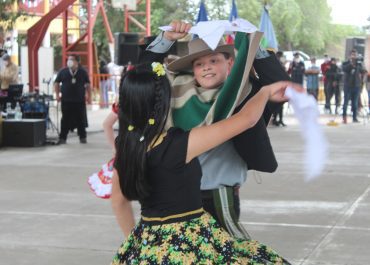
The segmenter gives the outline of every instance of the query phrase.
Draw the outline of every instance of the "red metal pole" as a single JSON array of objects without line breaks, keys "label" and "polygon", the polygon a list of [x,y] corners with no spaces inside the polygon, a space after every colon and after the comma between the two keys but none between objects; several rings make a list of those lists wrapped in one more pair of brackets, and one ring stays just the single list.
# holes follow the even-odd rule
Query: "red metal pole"
[{"label": "red metal pole", "polygon": [[114,42],[114,38],[111,30],[110,27],[108,19],[104,9],[103,1],[102,0],[100,1],[101,3],[100,7],[101,15],[102,15],[104,24],[107,31],[108,39],[109,42],[112,43]]},{"label": "red metal pole", "polygon": [[67,56],[68,37],[68,30],[67,32],[68,26],[68,12],[66,9],[63,13],[63,24],[62,41],[62,66],[64,67],[66,66]]},{"label": "red metal pole", "polygon": [[33,91],[39,85],[38,81],[38,51],[49,25],[52,20],[68,8],[69,5],[73,4],[74,0],[62,0],[58,5],[53,8],[46,14],[36,23],[29,29],[27,30],[28,48],[28,53],[29,77],[29,81],[30,91]]},{"label": "red metal pole", "polygon": [[151,2],[150,0],[146,0],[146,35],[149,36],[151,35]]},{"label": "red metal pole", "polygon": [[[87,46],[88,44],[87,50],[88,54],[87,55],[88,63],[87,61],[88,67],[88,73],[90,78],[94,77],[93,76],[93,31],[93,24],[92,9],[92,5],[91,0],[87,0],[87,7],[88,23],[89,31],[88,29],[87,40]],[[90,80],[91,83],[94,80]]]},{"label": "red metal pole", "polygon": [[124,13],[125,19],[124,32],[129,32],[129,14],[128,9],[126,5],[124,5]]}]

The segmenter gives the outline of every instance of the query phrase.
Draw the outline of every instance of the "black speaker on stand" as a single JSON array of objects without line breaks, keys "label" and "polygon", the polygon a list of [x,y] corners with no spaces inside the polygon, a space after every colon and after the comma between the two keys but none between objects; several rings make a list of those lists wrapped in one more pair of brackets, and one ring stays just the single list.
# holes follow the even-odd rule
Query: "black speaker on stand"
[{"label": "black speaker on stand", "polygon": [[123,33],[119,32],[121,33],[116,33],[114,34],[115,40],[115,53],[114,60],[115,64],[120,65],[126,65],[130,62],[135,65],[138,61],[139,56],[140,52],[139,41],[139,34],[137,33]]}]

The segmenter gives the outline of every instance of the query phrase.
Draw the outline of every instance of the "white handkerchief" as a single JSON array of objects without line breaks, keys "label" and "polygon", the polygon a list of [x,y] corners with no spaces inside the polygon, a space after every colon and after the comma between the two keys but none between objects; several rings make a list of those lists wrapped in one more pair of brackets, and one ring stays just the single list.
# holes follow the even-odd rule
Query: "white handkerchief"
[{"label": "white handkerchief", "polygon": [[[252,24],[246,20],[239,18],[231,22],[227,20],[202,21],[190,29],[189,33],[195,34],[199,36],[203,40],[207,43],[207,44],[212,50],[216,49],[219,42],[224,34],[229,34],[233,32],[237,32],[254,33],[258,29]],[[164,31],[168,31],[172,30],[172,26],[162,26],[158,28]]]},{"label": "white handkerchief", "polygon": [[318,123],[317,120],[319,116],[318,106],[313,96],[304,93],[300,93],[291,88],[288,87],[284,95],[289,98],[289,102],[292,106],[295,114],[301,126],[301,133],[305,143],[304,155],[305,175],[305,180],[309,181],[319,176],[324,168],[326,162],[327,156],[328,144],[321,127]]},{"label": "white handkerchief", "polygon": [[258,28],[254,25],[248,21],[244,19],[238,18],[231,22],[232,26],[230,29],[232,31],[239,31],[247,33],[252,33],[258,30]]}]

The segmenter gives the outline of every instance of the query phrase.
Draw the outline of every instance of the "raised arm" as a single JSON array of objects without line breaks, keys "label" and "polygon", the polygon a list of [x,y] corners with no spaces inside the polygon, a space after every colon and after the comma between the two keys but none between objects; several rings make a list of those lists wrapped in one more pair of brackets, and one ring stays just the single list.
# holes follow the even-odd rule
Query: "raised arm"
[{"label": "raised arm", "polygon": [[264,110],[266,103],[270,100],[278,102],[286,101],[288,99],[284,95],[285,90],[289,85],[298,91],[304,91],[304,88],[299,85],[286,81],[281,81],[262,87],[260,91],[247,102],[239,112],[226,119],[208,126],[199,127],[191,130],[189,137],[188,147],[186,161],[188,162],[203,153],[219,145],[246,130],[254,126],[260,118]]},{"label": "raised arm", "polygon": [[103,123],[103,129],[107,140],[112,149],[114,154],[116,153],[115,148],[115,137],[113,127],[115,123],[116,123],[118,119],[118,115],[112,111],[111,111],[105,119]]},{"label": "raised arm", "polygon": [[125,237],[129,235],[131,231],[134,228],[135,222],[131,202],[126,199],[122,193],[120,188],[118,174],[116,170],[114,170],[112,180],[112,188],[111,201],[112,207],[118,223]]},{"label": "raised arm", "polygon": [[176,40],[180,39],[186,36],[191,27],[191,24],[180,21],[172,21],[170,25],[172,26],[173,30],[160,33],[154,41],[149,44],[146,50],[142,51],[140,55],[139,62],[141,63],[157,61],[158,62],[162,62],[167,55],[167,53]]}]

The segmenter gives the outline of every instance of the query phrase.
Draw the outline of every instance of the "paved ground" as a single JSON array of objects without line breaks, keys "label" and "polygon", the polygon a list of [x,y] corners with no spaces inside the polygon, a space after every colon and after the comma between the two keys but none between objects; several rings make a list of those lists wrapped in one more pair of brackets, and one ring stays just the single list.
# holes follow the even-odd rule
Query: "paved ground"
[{"label": "paved ground", "polygon": [[[260,240],[277,250],[294,264],[317,265],[370,265],[370,124],[352,124],[330,127],[325,125],[330,119],[324,116],[320,119],[330,144],[330,153],[328,162],[324,172],[320,178],[309,183],[303,182],[302,142],[297,121],[289,115],[286,119],[287,127],[270,127],[269,131],[280,167],[275,174],[264,174],[250,173],[246,185],[241,189],[242,209],[241,220],[253,238]],[[36,264],[41,265],[51,264],[62,265],[86,264],[93,265],[108,264],[122,240],[122,236],[111,210],[109,201],[96,198],[90,191],[86,182],[87,176],[98,169],[102,163],[110,158],[110,152],[101,129],[101,123],[108,110],[89,111],[90,126],[87,145],[80,145],[75,135],[71,135],[67,145],[32,148],[0,148],[0,264],[32,265]],[[138,208],[136,203],[135,212],[138,216]]]}]

